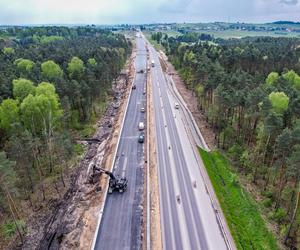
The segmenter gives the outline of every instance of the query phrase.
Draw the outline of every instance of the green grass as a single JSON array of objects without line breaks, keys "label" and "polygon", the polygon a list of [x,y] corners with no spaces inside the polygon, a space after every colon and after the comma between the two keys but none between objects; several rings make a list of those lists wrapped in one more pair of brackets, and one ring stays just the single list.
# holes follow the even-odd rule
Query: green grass
[{"label": "green grass", "polygon": [[225,216],[233,237],[236,243],[237,248],[242,250],[255,249],[276,250],[278,247],[275,238],[268,230],[265,223],[260,214],[257,204],[243,188],[240,184],[236,175],[232,170],[229,161],[218,151],[216,151],[209,153],[201,149],[198,149],[202,158],[215,191]]},{"label": "green grass", "polygon": [[154,40],[151,38],[151,34],[153,33],[149,32],[143,32],[148,41],[153,45],[156,50],[160,50],[165,51],[165,49],[162,45],[158,43]]}]

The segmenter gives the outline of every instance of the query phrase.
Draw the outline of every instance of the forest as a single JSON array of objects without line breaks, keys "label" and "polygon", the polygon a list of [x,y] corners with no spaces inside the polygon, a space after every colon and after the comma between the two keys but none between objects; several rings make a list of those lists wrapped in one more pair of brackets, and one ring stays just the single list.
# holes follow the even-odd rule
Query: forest
[{"label": "forest", "polygon": [[300,184],[300,39],[286,38],[257,37],[225,40],[194,33],[190,33],[177,37],[169,37],[165,34],[153,33],[152,39],[163,45],[170,60],[179,72],[188,89],[192,90],[197,98],[199,108],[205,116],[215,135],[217,148],[227,156],[237,172],[245,177],[259,192],[261,198],[260,203],[267,215],[267,219],[277,225],[282,243],[292,249],[300,246],[300,210],[299,206]]},{"label": "forest", "polygon": [[69,172],[74,164],[73,158],[82,152],[81,146],[77,144],[75,139],[82,136],[91,136],[93,131],[88,124],[94,123],[104,111],[113,81],[118,77],[120,71],[131,52],[131,43],[122,35],[99,29],[93,26],[68,28],[51,26],[52,27],[10,27],[0,29],[0,241],[7,239],[17,232],[21,238],[26,231],[26,219],[22,210],[30,210],[35,211],[44,202],[51,198],[51,192],[60,193],[59,188],[65,187]]}]

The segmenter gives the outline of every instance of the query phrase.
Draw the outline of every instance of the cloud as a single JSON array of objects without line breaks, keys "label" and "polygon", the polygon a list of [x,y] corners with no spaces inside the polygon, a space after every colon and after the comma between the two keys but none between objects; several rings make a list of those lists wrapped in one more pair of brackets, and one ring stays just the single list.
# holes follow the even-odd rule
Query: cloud
[{"label": "cloud", "polygon": [[192,0],[177,0],[173,1],[166,1],[160,5],[162,6],[159,7],[159,11],[163,12],[178,13],[184,13],[189,5],[194,1]]},{"label": "cloud", "polygon": [[102,24],[125,23],[177,22],[199,22],[222,21],[266,22],[278,20],[289,20],[300,21],[300,7],[299,0],[174,0],[170,1],[166,0],[25,0],[0,0],[0,24],[75,24],[86,23]]},{"label": "cloud", "polygon": [[286,5],[297,5],[298,4],[298,0],[281,0],[280,3],[282,3]]}]

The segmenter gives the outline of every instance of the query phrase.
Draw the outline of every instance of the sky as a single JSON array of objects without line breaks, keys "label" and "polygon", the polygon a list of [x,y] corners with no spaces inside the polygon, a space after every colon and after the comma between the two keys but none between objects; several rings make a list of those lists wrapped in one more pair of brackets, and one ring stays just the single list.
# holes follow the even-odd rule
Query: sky
[{"label": "sky", "polygon": [[251,22],[258,23],[275,21],[279,20],[300,21],[300,0],[0,0],[0,25],[55,24],[116,24],[127,23],[131,24],[169,22],[212,22],[216,21],[235,22]]}]

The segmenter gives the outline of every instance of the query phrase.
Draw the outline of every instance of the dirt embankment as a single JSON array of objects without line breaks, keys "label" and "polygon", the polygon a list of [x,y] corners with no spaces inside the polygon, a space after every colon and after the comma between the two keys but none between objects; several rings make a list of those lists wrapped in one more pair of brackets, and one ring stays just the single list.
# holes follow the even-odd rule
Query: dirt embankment
[{"label": "dirt embankment", "polygon": [[161,50],[160,52],[161,60],[164,72],[165,70],[170,76],[171,74],[174,81],[179,92],[183,98],[192,114],[205,140],[205,141],[210,149],[214,149],[216,146],[216,142],[215,135],[210,127],[211,126],[207,123],[205,115],[201,112],[198,106],[197,98],[193,92],[187,88],[184,82],[179,75],[172,64],[169,62],[167,57]]},{"label": "dirt embankment", "polygon": [[[88,149],[79,165],[71,175],[69,188],[66,192],[61,194],[62,198],[58,201],[53,202],[49,202],[49,206],[46,211],[34,213],[29,219],[28,232],[25,238],[25,242],[22,249],[86,249],[90,249],[93,239],[98,217],[98,212],[103,201],[103,191],[108,179],[105,175],[91,179],[91,164],[96,164],[108,169],[112,163],[112,159],[116,144],[124,111],[130,83],[132,81],[134,72],[134,65],[133,61],[135,54],[135,50],[115,84],[113,84],[111,101],[105,113],[97,125],[97,130],[93,138],[96,141],[88,145]],[[10,248],[16,249],[15,244]]]}]

